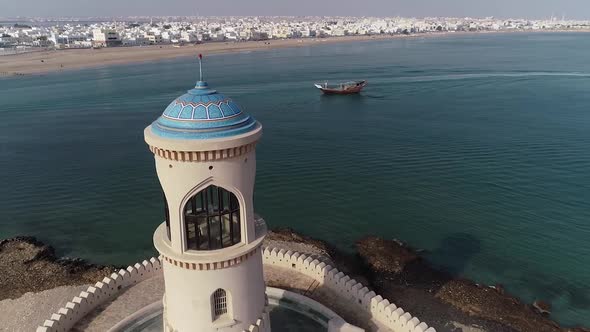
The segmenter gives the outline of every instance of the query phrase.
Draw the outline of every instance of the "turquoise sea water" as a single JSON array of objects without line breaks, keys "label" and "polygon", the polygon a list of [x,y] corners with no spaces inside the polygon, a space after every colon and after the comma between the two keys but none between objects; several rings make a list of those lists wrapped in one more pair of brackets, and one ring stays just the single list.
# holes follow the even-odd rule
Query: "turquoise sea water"
[{"label": "turquoise sea water", "polygon": [[[553,303],[553,317],[567,325],[590,325],[590,63],[590,34],[522,34],[461,36],[364,42],[206,57],[206,77],[211,85],[233,98],[264,125],[264,137],[258,148],[258,167],[255,205],[271,227],[289,226],[349,250],[355,239],[369,233],[399,239],[426,250],[433,263],[485,284],[499,283],[528,303],[540,298]],[[143,141],[143,129],[161,113],[168,103],[194,84],[197,68],[191,58],[0,80],[0,238],[23,234],[34,235],[56,247],[60,254],[83,257],[99,263],[128,264],[153,253],[151,238],[155,228],[163,219],[161,196],[151,154]],[[359,79],[369,79],[369,85],[361,96],[323,97],[312,86],[313,81]]]}]

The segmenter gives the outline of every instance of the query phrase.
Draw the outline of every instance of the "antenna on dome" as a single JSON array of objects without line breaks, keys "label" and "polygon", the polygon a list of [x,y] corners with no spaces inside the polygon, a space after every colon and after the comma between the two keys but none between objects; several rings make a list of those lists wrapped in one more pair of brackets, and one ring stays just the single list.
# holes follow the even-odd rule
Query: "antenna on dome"
[{"label": "antenna on dome", "polygon": [[198,55],[199,63],[199,67],[200,77],[199,81],[203,81],[202,68],[202,54],[200,54]]}]

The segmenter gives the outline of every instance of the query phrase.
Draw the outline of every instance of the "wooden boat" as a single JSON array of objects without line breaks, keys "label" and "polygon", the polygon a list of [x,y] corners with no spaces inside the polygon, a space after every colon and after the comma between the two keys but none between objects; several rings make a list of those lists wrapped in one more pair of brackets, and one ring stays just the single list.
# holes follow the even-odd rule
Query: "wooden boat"
[{"label": "wooden boat", "polygon": [[328,82],[322,83],[318,83],[314,84],[316,88],[320,89],[324,94],[356,94],[360,92],[367,85],[367,81],[364,80],[360,81],[356,81],[340,83],[335,85],[328,85]]}]

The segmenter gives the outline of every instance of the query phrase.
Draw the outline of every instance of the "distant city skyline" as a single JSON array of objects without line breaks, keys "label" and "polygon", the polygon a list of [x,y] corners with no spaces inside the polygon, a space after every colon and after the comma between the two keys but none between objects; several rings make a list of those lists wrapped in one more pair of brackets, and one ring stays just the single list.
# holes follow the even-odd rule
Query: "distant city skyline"
[{"label": "distant city skyline", "polygon": [[49,1],[35,0],[0,0],[1,17],[38,17],[139,16],[316,16],[370,16],[391,17],[395,16],[416,17],[438,16],[443,17],[485,17],[546,19],[552,17],[571,19],[590,19],[590,1],[584,0],[451,0],[442,1],[438,0],[405,1],[397,0],[300,0],[296,1],[276,0],[220,0],[198,3],[193,0],[171,0],[167,1],[145,0],[104,0],[100,1],[80,0],[53,0]]}]

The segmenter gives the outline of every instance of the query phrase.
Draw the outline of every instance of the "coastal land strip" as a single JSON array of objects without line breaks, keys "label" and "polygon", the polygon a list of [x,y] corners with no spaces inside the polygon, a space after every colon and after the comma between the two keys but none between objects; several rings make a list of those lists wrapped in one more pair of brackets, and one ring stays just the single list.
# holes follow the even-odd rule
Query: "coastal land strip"
[{"label": "coastal land strip", "polygon": [[[75,70],[108,66],[179,58],[194,57],[200,53],[207,55],[227,53],[246,52],[283,48],[300,47],[338,43],[409,38],[419,38],[482,34],[498,34],[507,32],[494,31],[490,32],[444,32],[403,35],[369,35],[320,38],[282,39],[276,40],[227,42],[211,42],[181,46],[175,45],[159,45],[124,47],[110,47],[95,49],[90,48],[36,51],[18,54],[0,56],[0,77],[7,76],[15,76]],[[552,30],[550,31],[537,31],[535,32],[574,32],[574,31]],[[590,32],[585,30],[574,30],[578,32]],[[513,33],[529,33],[521,31],[514,31]]]},{"label": "coastal land strip", "polygon": [[[536,332],[590,332],[587,328],[580,327],[570,328],[561,327],[549,318],[550,306],[540,301],[534,305],[523,303],[503,290],[500,285],[490,286],[478,284],[432,267],[416,250],[397,240],[387,240],[369,235],[357,241],[354,252],[344,252],[325,242],[301,235],[289,229],[278,229],[270,232],[265,240],[265,245],[325,257],[332,265],[432,326],[438,331],[467,332],[507,331]],[[57,257],[53,248],[31,237],[19,237],[0,241],[0,322],[3,322],[0,331],[20,331],[19,327],[32,327],[41,322],[53,312],[60,303],[68,300],[80,291],[82,285],[92,284],[116,270],[116,266],[98,266],[79,259],[66,259]],[[279,279],[267,280],[268,286],[283,288],[312,297],[308,289],[300,289]],[[338,313],[345,317],[346,313]]]}]

